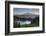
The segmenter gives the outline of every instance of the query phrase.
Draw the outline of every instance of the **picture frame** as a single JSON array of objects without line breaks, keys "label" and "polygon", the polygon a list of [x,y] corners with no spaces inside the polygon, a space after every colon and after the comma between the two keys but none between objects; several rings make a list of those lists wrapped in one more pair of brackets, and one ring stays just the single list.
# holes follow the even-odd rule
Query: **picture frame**
[{"label": "picture frame", "polygon": [[[44,33],[44,27],[45,29],[44,24],[44,15],[45,17],[44,12],[45,12],[44,3],[36,2],[25,2],[13,1],[5,1],[5,35],[11,35],[24,34],[29,34],[40,33]],[[24,28],[26,27],[22,28],[24,27],[20,28],[16,28],[16,30],[14,29],[13,31],[13,27],[11,27],[13,24],[13,18],[10,17],[13,17],[13,13],[14,15],[12,7],[13,8],[17,9],[17,11],[20,11],[18,9],[22,8],[20,9],[22,10],[23,7],[24,9],[26,7],[27,10],[27,6],[29,8],[36,8],[33,10],[36,11],[38,10],[34,10],[37,8],[38,8],[41,10],[38,12],[42,12],[37,14],[41,14],[40,17],[43,19],[39,19],[41,24],[41,29],[39,26],[39,30],[37,27],[35,29],[34,27],[30,28]],[[11,16],[9,15],[12,14]],[[36,14],[38,13],[34,13]],[[40,26],[40,24],[38,25]],[[33,6],[34,7],[32,7],[32,6]],[[40,9],[40,8],[41,8],[42,9]],[[25,11],[26,10],[24,10],[24,11]],[[32,10],[31,9],[31,11],[32,11]],[[11,14],[11,12],[12,12],[12,13]],[[41,16],[42,16],[43,17],[41,17]],[[41,23],[41,21],[42,21],[42,22]],[[12,25],[11,26],[11,24],[12,24]],[[29,30],[28,31],[28,29],[29,29]],[[23,30],[24,30],[24,31],[23,32]],[[32,32],[32,30],[33,30],[33,31]],[[35,31],[34,32],[34,30],[35,30]],[[18,31],[18,32],[17,33],[17,31]],[[21,12],[22,12],[22,11],[21,11]]]}]

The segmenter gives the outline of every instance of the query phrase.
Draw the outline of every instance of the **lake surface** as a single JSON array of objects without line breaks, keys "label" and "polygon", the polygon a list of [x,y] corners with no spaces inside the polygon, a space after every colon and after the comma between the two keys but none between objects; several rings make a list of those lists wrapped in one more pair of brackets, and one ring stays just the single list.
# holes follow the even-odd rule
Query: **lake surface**
[{"label": "lake surface", "polygon": [[21,24],[31,24],[31,21],[16,21],[15,23],[23,25]]}]

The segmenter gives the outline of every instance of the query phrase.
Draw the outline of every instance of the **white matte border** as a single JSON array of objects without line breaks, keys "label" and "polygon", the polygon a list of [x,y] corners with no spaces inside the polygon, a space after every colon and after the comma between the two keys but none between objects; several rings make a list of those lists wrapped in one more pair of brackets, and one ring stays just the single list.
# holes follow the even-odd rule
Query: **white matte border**
[{"label": "white matte border", "polygon": [[[37,31],[42,30],[42,6],[38,6],[32,5],[24,5],[14,4],[10,4],[10,32],[15,32],[26,31]],[[39,27],[32,27],[20,28],[13,28],[13,8],[39,8],[40,9],[39,12],[39,19],[40,17],[39,22]]]}]

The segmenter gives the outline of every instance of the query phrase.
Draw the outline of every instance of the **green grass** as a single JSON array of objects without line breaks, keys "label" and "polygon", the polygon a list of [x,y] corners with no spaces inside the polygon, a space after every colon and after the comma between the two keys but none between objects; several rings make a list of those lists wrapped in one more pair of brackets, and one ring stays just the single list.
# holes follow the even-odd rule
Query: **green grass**
[{"label": "green grass", "polygon": [[17,28],[22,27],[38,27],[40,25],[37,23],[33,23],[35,24],[26,24],[22,25],[18,24],[14,24],[14,28],[16,28],[19,27]]},{"label": "green grass", "polygon": [[[30,18],[26,20],[29,20],[33,22],[30,24],[26,24],[22,25],[18,24],[15,24],[15,21],[14,24],[14,28],[26,27],[38,27],[39,25],[39,18],[33,19]],[[25,19],[27,18],[19,18],[14,16],[14,21],[23,20],[21,19]]]}]

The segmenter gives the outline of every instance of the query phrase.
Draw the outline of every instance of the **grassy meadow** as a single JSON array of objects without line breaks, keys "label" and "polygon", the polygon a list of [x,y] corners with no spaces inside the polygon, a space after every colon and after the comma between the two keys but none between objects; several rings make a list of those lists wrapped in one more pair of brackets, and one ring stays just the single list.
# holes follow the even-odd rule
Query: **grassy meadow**
[{"label": "grassy meadow", "polygon": [[[36,19],[28,18],[21,18],[16,16],[12,16],[14,17],[14,29],[15,28],[27,27],[38,27],[39,25],[39,17],[34,18]],[[16,23],[15,22],[16,21],[18,21],[19,19],[20,21],[23,20],[27,20],[31,21],[31,24],[26,24],[22,25],[19,23],[20,24]]]}]

